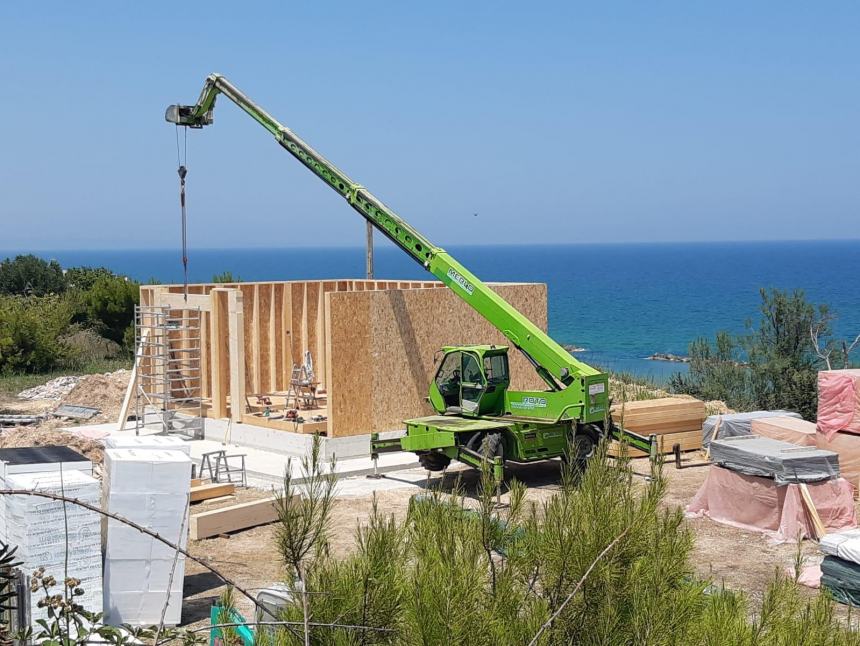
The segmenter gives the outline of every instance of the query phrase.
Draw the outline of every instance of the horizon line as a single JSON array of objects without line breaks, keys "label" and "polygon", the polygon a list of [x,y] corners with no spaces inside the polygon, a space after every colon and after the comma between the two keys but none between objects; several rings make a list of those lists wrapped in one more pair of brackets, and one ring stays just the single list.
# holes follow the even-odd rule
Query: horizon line
[{"label": "horizon line", "polygon": [[[728,239],[724,240],[644,241],[580,242],[539,242],[527,243],[505,242],[492,243],[454,244],[450,248],[532,247],[636,246],[702,245],[814,243],[845,243],[860,242],[860,238],[808,238],[804,239],[734,240]],[[17,254],[57,252],[105,252],[177,251],[177,247],[167,246],[162,247],[144,246],[142,247],[86,247],[0,248],[0,254]],[[365,245],[296,245],[292,246],[202,246],[189,248],[189,253],[196,251],[211,251],[240,250],[244,251],[283,250],[317,250],[321,249],[364,250]],[[385,239],[377,240],[375,248],[397,248],[395,244]],[[442,249],[448,245],[439,245]],[[385,245],[379,247],[380,241]]]}]

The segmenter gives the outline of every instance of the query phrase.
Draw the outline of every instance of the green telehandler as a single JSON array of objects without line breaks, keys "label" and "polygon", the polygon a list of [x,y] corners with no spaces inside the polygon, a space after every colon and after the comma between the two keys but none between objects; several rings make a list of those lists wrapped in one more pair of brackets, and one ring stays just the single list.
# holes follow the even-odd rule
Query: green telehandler
[{"label": "green telehandler", "polygon": [[574,358],[549,336],[441,248],[433,244],[364,187],[353,180],[251,100],[224,77],[215,73],[208,77],[196,105],[170,105],[165,114],[167,122],[196,129],[213,123],[214,104],[219,94],[226,96],[271,133],[281,146],[339,194],[373,226],[499,330],[514,348],[522,353],[547,385],[545,391],[511,391],[507,345],[461,345],[444,347],[435,376],[429,386],[429,402],[437,414],[403,421],[407,432],[399,437],[370,437],[373,458],[384,452],[408,451],[416,454],[422,466],[431,471],[442,471],[454,460],[479,468],[485,460],[491,462],[497,482],[502,480],[505,462],[527,463],[559,457],[584,465],[602,437],[624,438],[630,446],[655,456],[656,440],[630,432],[610,422],[609,376]]}]

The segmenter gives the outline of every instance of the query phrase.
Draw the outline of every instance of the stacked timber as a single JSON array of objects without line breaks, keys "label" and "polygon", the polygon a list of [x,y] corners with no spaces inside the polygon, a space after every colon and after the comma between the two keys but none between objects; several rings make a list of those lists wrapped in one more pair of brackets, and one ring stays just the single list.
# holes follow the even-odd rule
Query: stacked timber
[{"label": "stacked timber", "polygon": [[[705,405],[702,401],[690,398],[665,397],[657,399],[629,402],[613,406],[611,412],[613,422],[627,430],[642,436],[657,435],[658,449],[661,453],[671,453],[675,444],[679,444],[682,451],[702,449],[702,428],[706,415]],[[613,440],[609,448],[609,455],[616,456],[621,453],[621,445]],[[628,446],[627,453],[630,457],[642,457],[647,454]]]},{"label": "stacked timber", "polygon": [[786,442],[801,446],[816,446],[816,427],[814,423],[792,417],[771,417],[756,419],[751,422],[751,428],[752,434]]}]

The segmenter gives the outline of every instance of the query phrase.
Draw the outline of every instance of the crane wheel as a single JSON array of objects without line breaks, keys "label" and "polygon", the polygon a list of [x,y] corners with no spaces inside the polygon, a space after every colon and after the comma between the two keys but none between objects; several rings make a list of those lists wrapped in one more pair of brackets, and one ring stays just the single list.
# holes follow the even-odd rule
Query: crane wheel
[{"label": "crane wheel", "polygon": [[593,456],[597,449],[600,436],[599,431],[591,425],[585,425],[576,429],[569,447],[569,454],[567,458],[573,468],[578,471],[583,471],[587,465],[588,460]]},{"label": "crane wheel", "polygon": [[501,432],[491,432],[484,434],[483,439],[482,437],[480,452],[486,459],[492,461],[497,457],[504,458],[504,452],[503,441]]},{"label": "crane wheel", "polygon": [[419,455],[418,458],[420,465],[425,469],[429,471],[442,471],[447,468],[451,461],[451,458],[442,453],[434,452],[430,452]]}]

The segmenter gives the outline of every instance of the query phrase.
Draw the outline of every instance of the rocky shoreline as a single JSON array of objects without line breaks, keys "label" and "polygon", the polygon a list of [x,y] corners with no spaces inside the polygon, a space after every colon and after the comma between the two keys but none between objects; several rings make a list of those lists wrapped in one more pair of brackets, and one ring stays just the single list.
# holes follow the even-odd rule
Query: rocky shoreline
[{"label": "rocky shoreline", "polygon": [[655,353],[647,357],[648,360],[659,361],[671,362],[678,363],[690,363],[690,358],[685,356],[677,355],[670,353]]}]

